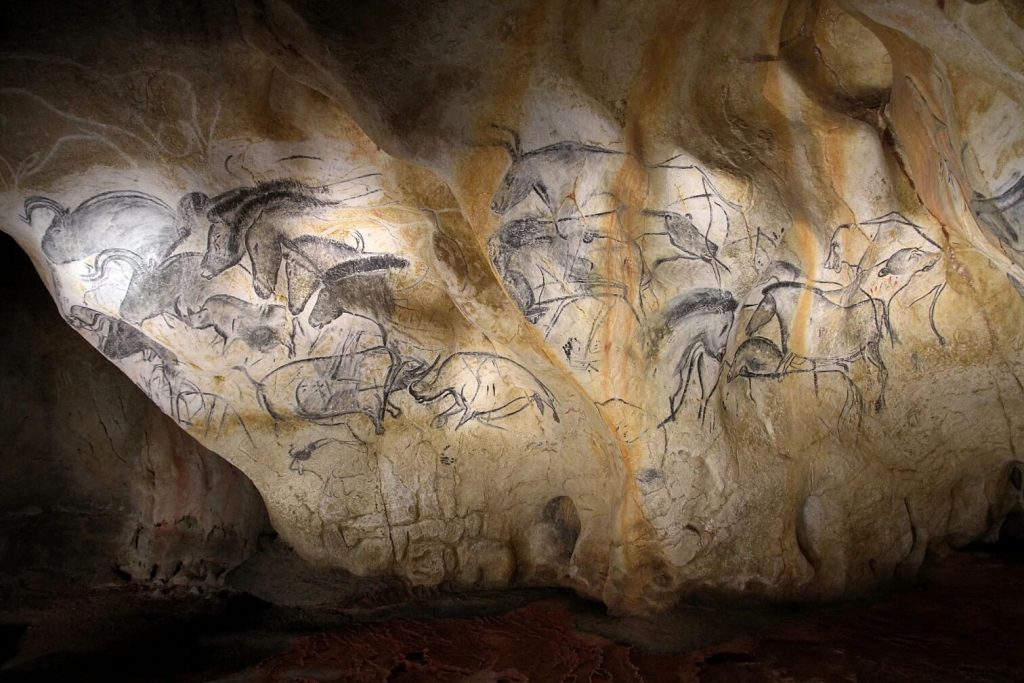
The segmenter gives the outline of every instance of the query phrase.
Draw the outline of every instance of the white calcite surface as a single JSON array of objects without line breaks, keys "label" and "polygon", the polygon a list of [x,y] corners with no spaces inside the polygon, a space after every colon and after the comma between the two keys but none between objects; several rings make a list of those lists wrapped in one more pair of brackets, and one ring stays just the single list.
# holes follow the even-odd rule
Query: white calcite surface
[{"label": "white calcite surface", "polygon": [[928,553],[996,534],[1004,516],[1021,508],[1024,284],[1024,21],[1015,2],[858,1],[405,3],[344,8],[307,0],[239,0],[231,12],[190,12],[184,2],[118,12],[116,21],[65,18],[47,29],[20,31],[0,59],[0,224],[32,257],[63,316],[187,431],[244,472],[262,494],[276,529],[305,559],[364,575],[399,575],[415,586],[500,587],[518,584],[566,586],[623,610],[663,609],[692,591],[803,599],[841,597],[914,572]]}]

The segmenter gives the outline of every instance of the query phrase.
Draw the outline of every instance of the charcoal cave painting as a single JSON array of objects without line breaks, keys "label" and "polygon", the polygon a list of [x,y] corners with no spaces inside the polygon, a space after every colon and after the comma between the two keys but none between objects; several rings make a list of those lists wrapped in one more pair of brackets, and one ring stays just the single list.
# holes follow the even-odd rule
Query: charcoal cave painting
[{"label": "charcoal cave painting", "polygon": [[[112,191],[93,196],[70,211],[54,199],[38,195],[25,198],[22,220],[32,226],[44,212],[53,215],[42,236],[42,252],[55,268],[82,264],[77,277],[86,288],[84,296],[104,310],[64,300],[69,324],[92,335],[101,351],[112,360],[138,359],[154,362],[162,369],[159,392],[171,394],[162,403],[172,415],[183,416],[196,412],[188,405],[198,395],[205,406],[210,398],[221,400],[182,378],[177,358],[151,335],[182,327],[204,334],[227,355],[236,344],[248,352],[245,359],[296,355],[295,337],[306,326],[321,330],[345,315],[368,319],[386,336],[387,317],[395,308],[395,295],[388,274],[406,268],[410,261],[392,254],[367,251],[362,235],[355,233],[356,246],[320,235],[292,234],[302,219],[320,210],[342,206],[345,201],[331,197],[329,187],[315,187],[290,179],[277,179],[211,196],[198,192],[186,193],[175,210],[156,196],[134,191]],[[357,356],[342,354],[335,358],[298,360],[265,374],[260,383],[259,400],[273,416],[288,412],[315,422],[328,422],[350,412],[367,414],[379,431],[394,379],[375,378],[380,362],[350,363],[351,358],[373,358],[373,351]],[[276,294],[282,261],[285,269],[287,306],[266,301]],[[280,377],[291,376],[298,385],[292,401],[281,399]],[[187,250],[201,235],[205,224],[205,251]],[[382,394],[372,410],[366,406],[369,394]],[[392,352],[384,348],[385,371],[390,367]],[[353,373],[367,375],[352,387]],[[244,277],[230,277],[236,265]],[[249,288],[238,287],[239,280],[249,282]],[[318,375],[324,362],[331,366]]]},{"label": "charcoal cave painting", "polygon": [[[706,412],[708,403],[717,386],[721,371],[720,365],[725,353],[738,304],[729,291],[710,289],[698,289],[684,294],[666,306],[663,312],[664,327],[660,332],[669,338],[667,345],[674,349],[680,349],[673,373],[678,382],[669,399],[668,415],[661,424],[675,420],[683,404],[689,387],[696,381],[700,396],[698,417],[703,418]],[[705,369],[705,363],[714,365],[709,369]]]},{"label": "charcoal cave painting", "polygon": [[971,200],[971,209],[980,226],[991,234],[1016,264],[1024,266],[1024,175],[1021,175],[1003,191],[989,198],[974,190]]},{"label": "charcoal cave painting", "polygon": [[[501,141],[511,159],[494,193],[490,208],[501,224],[488,241],[488,255],[507,292],[529,322],[538,327],[552,346],[560,350],[568,366],[586,375],[602,373],[602,339],[622,324],[657,327],[663,323],[662,300],[673,301],[685,291],[723,287],[723,277],[734,273],[722,256],[720,243],[751,242],[754,235],[728,242],[738,216],[742,221],[742,208],[722,195],[704,170],[677,157],[651,165],[630,154],[597,145],[565,140],[525,152],[517,132],[502,128],[512,139]],[[644,173],[675,189],[660,205],[633,209],[616,194],[617,178],[628,172]],[[673,399],[670,418],[679,410]],[[647,193],[649,202],[659,193]]]},{"label": "charcoal cave painting", "polygon": [[772,271],[770,277],[754,289],[745,323],[732,353],[724,359],[726,384],[743,377],[748,381],[747,396],[752,400],[752,381],[770,379],[781,381],[786,377],[810,376],[817,396],[820,377],[834,376],[842,380],[846,397],[839,415],[860,425],[865,405],[865,381],[871,382],[874,391],[871,405],[875,413],[885,409],[889,371],[886,359],[887,350],[902,344],[894,312],[894,301],[904,315],[926,302],[928,328],[940,347],[948,345],[936,322],[936,310],[946,286],[941,248],[925,229],[895,211],[860,223],[839,225],[832,231],[823,266],[836,280],[808,281],[798,269]]},{"label": "charcoal cave painting", "polygon": [[414,371],[422,366],[422,362],[403,360],[389,347],[379,346],[359,351],[346,351],[333,356],[297,360],[276,368],[260,380],[253,380],[260,404],[277,422],[294,418],[323,425],[337,425],[346,423],[350,415],[362,415],[369,419],[377,435],[384,433],[384,420],[387,415],[401,417],[401,410],[391,402],[391,393],[407,386]]},{"label": "charcoal cave painting", "polygon": [[[780,377],[810,372],[817,390],[818,378],[837,374],[845,382],[847,399],[841,414],[861,414],[864,399],[850,367],[861,360],[873,369],[876,392],[871,403],[877,412],[884,408],[888,371],[881,342],[900,342],[890,314],[895,300],[909,299],[911,305],[927,298],[929,325],[940,344],[946,343],[935,322],[935,310],[945,285],[938,268],[942,250],[924,229],[895,212],[855,224],[838,226],[833,232],[823,266],[846,282],[808,283],[801,268],[786,261],[772,260],[760,275],[769,278],[754,290],[743,335],[757,338],[742,351],[753,358],[725,358],[740,304],[728,287],[739,287],[751,277],[748,264],[778,246],[779,235],[748,227],[740,204],[725,198],[705,170],[677,158],[651,165],[604,147],[567,141],[524,152],[518,135],[507,130],[512,140],[504,143],[511,160],[492,198],[491,209],[503,221],[488,243],[488,254],[511,299],[572,368],[588,375],[602,372],[601,341],[624,319],[635,321],[650,360],[670,366],[666,406],[659,425],[675,422],[689,395],[696,397],[696,416],[702,420],[722,378]],[[645,206],[628,219],[629,208],[614,195],[615,175],[630,162],[650,174],[674,173],[675,193],[660,206]],[[794,325],[811,329],[806,338],[793,345]],[[766,339],[762,330],[775,321],[777,343]],[[627,311],[616,326],[610,323],[615,306]],[[797,301],[811,302],[798,316]]]},{"label": "charcoal cave painting", "polygon": [[548,413],[554,422],[560,422],[555,405],[556,400],[552,392],[524,366],[510,359],[484,352],[459,352],[430,367],[408,387],[410,394],[420,403],[434,403],[450,397],[452,404],[435,416],[432,423],[437,427],[444,427],[450,417],[459,416],[455,430],[473,420],[489,425],[516,414],[532,406],[543,416]]},{"label": "charcoal cave painting", "polygon": [[35,214],[40,211],[52,213],[52,218],[42,237],[42,251],[53,264],[64,264],[77,261],[111,248],[123,249],[132,253],[143,262],[148,264],[165,259],[193,231],[202,202],[201,195],[189,194],[181,199],[177,210],[173,209],[160,199],[142,192],[128,191],[114,191],[96,195],[70,211],[53,199],[41,196],[28,197],[24,203],[23,221],[33,224]]},{"label": "charcoal cave painting", "polygon": [[[69,210],[46,196],[24,199],[23,220],[32,225],[45,212],[53,215],[42,236],[43,252],[56,269],[80,263],[79,278],[96,301],[117,293],[106,305],[73,304],[67,317],[75,327],[93,333],[101,350],[114,361],[137,357],[158,367],[153,391],[181,422],[197,426],[216,412],[237,417],[237,411],[220,394],[201,390],[159,339],[169,330],[188,329],[223,357],[253,391],[260,410],[279,426],[302,423],[380,436],[412,406],[436,428],[458,432],[471,423],[494,428],[530,408],[553,424],[561,421],[554,392],[523,364],[497,353],[427,347],[394,319],[400,290],[394,280],[414,267],[410,257],[368,246],[364,228],[310,233],[308,220],[332,226],[347,203],[332,188],[282,177],[214,194],[183,193],[175,208],[155,196],[133,191],[104,192]],[[843,413],[863,410],[863,374],[850,371],[861,360],[874,369],[874,410],[883,410],[888,374],[883,345],[900,342],[892,317],[893,301],[928,301],[928,322],[940,344],[946,343],[935,322],[935,310],[945,284],[940,275],[941,249],[924,229],[896,213],[834,229],[823,266],[845,282],[809,283],[798,266],[776,259],[760,275],[769,277],[751,293],[758,298],[742,307],[732,289],[751,277],[749,262],[778,244],[778,235],[748,228],[741,205],[724,197],[705,170],[676,158],[651,166],[626,153],[590,144],[563,142],[524,152],[517,134],[508,131],[510,160],[489,207],[503,222],[487,242],[488,256],[508,295],[572,370],[585,377],[602,373],[609,331],[630,323],[650,362],[665,366],[663,403],[652,426],[674,423],[691,397],[701,423],[722,382],[811,374],[817,391],[819,377],[839,375],[848,389]],[[670,178],[673,192],[656,206],[632,210],[615,196],[613,179],[625,163]],[[813,330],[840,330],[830,335],[794,335],[794,326],[805,324]],[[809,301],[810,318],[796,314],[800,301]],[[353,327],[357,318],[370,324],[373,334]],[[738,330],[743,334],[731,356],[726,352]],[[315,450],[297,450],[293,465]]]},{"label": "charcoal cave painting", "polygon": [[[880,350],[885,328],[883,303],[869,298],[852,305],[839,305],[830,300],[822,290],[794,282],[779,282],[763,288],[763,297],[748,321],[744,331],[751,336],[773,321],[777,322],[781,338],[779,351],[780,361],[774,372],[780,375],[793,371],[793,365],[808,364],[811,373],[838,372],[847,382],[856,399],[858,406],[862,403],[861,394],[849,373],[850,364],[862,359],[871,364],[877,372],[878,392],[874,404],[875,411],[883,410],[885,403],[884,395],[888,372]],[[801,348],[793,348],[792,342],[795,329],[805,325],[809,331],[805,336]]]},{"label": "charcoal cave painting", "polygon": [[233,3],[224,26],[182,44],[189,12],[164,11],[159,26],[129,13],[86,33],[14,31],[0,62],[0,227],[27,251],[67,323],[138,385],[167,415],[252,480],[279,532],[304,560],[367,577],[394,577],[415,587],[564,586],[624,612],[669,608],[693,590],[779,599],[839,599],[915,569],[933,548],[981,537],[998,481],[1021,438],[1024,290],[1024,119],[1014,46],[1021,38],[1008,3],[792,3],[783,20],[773,3],[708,3],[670,22],[634,3],[610,0],[567,13],[521,3],[417,3],[413,21],[373,21],[341,42],[329,2]]},{"label": "charcoal cave painting", "polygon": [[[369,248],[363,232],[350,230],[348,240],[317,234],[297,234],[307,218],[331,222],[332,209],[344,208],[344,200],[333,197],[329,186],[313,186],[291,179],[276,179],[211,195],[193,191],[182,196],[177,211],[158,198],[134,191],[103,192],[69,211],[52,199],[35,195],[25,200],[23,220],[29,224],[46,209],[54,215],[42,238],[43,252],[55,268],[80,262],[79,281],[86,286],[84,297],[111,311],[71,303],[66,317],[71,325],[91,335],[99,349],[112,361],[135,359],[152,365],[151,396],[184,425],[208,431],[211,422],[235,421],[248,434],[244,419],[222,395],[199,389],[174,354],[156,339],[176,330],[188,329],[230,364],[253,390],[260,410],[283,428],[303,423],[342,430],[346,438],[327,437],[289,448],[290,470],[302,475],[305,462],[327,443],[361,443],[362,424],[380,437],[389,421],[404,417],[395,396],[405,393],[438,430],[455,416],[454,430],[474,422],[492,427],[530,407],[559,423],[555,395],[524,366],[497,353],[427,350],[390,319],[397,305],[393,276],[410,268],[409,258]],[[329,337],[335,340],[329,354],[300,354],[299,338],[307,351]],[[532,237],[512,229],[507,238],[516,244]],[[204,238],[205,251],[188,250]],[[371,333],[350,321],[369,322]],[[278,287],[282,265],[285,287]]]},{"label": "charcoal cave painting", "polygon": [[[910,298],[913,304],[923,300],[929,300],[928,315],[929,326],[940,345],[945,345],[946,340],[939,330],[935,320],[935,310],[946,285],[943,270],[934,268],[942,258],[942,248],[936,240],[928,236],[924,228],[896,212],[854,224],[839,225],[832,234],[824,267],[839,276],[848,275],[850,279],[846,286],[863,291],[865,295],[879,300],[884,304],[887,332],[894,343],[899,343],[899,335],[889,313],[896,297]],[[918,282],[927,283],[926,290],[915,296],[920,288]]]}]

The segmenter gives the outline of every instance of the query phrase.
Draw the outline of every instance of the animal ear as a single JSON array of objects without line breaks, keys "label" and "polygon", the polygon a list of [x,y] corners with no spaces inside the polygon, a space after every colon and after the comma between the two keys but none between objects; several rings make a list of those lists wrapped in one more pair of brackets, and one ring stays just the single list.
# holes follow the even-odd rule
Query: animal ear
[{"label": "animal ear", "polygon": [[748,336],[756,332],[766,325],[776,314],[776,303],[773,296],[769,295],[764,297],[751,317],[746,326],[746,333]]}]

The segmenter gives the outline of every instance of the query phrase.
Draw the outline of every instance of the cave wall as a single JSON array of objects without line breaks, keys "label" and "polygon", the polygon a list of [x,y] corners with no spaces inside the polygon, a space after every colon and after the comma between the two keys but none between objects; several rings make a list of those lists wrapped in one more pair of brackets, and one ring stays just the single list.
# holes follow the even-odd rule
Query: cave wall
[{"label": "cave wall", "polygon": [[29,253],[65,319],[127,374],[166,415],[253,480],[280,534],[307,559],[364,575],[396,575],[415,586],[563,585],[625,609],[660,608],[694,590],[802,598],[846,596],[915,571],[928,553],[983,537],[1020,504],[1022,252],[1021,16],[1014,2],[701,2],[333,3],[242,0],[215,8],[189,2],[79,6],[42,25],[36,9],[9,9],[0,88],[3,228]]},{"label": "cave wall", "polygon": [[24,254],[6,236],[1,246],[0,290],[4,299],[5,324],[0,332],[3,362],[0,366],[0,431],[5,437],[0,465],[0,587],[10,608],[26,598],[26,590],[48,593],[121,584],[126,579],[157,586],[218,587],[227,573],[256,551],[259,536],[269,529],[261,498],[247,478],[220,457],[202,447],[159,410],[125,377],[64,323]]}]

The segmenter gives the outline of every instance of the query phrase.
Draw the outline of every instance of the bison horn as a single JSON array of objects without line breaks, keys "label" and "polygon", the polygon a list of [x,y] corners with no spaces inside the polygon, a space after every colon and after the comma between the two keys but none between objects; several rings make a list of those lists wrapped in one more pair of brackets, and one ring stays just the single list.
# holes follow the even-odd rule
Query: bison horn
[{"label": "bison horn", "polygon": [[120,248],[106,249],[97,256],[92,267],[92,273],[84,278],[88,280],[98,280],[104,278],[107,265],[113,261],[120,261],[128,265],[135,272],[143,271],[147,270],[147,266],[140,256],[129,250]]},{"label": "bison horn", "polygon": [[490,127],[500,131],[508,133],[512,138],[512,142],[505,140],[500,142],[508,151],[513,160],[518,159],[522,156],[522,148],[520,136],[515,130],[504,126],[490,124]]}]

